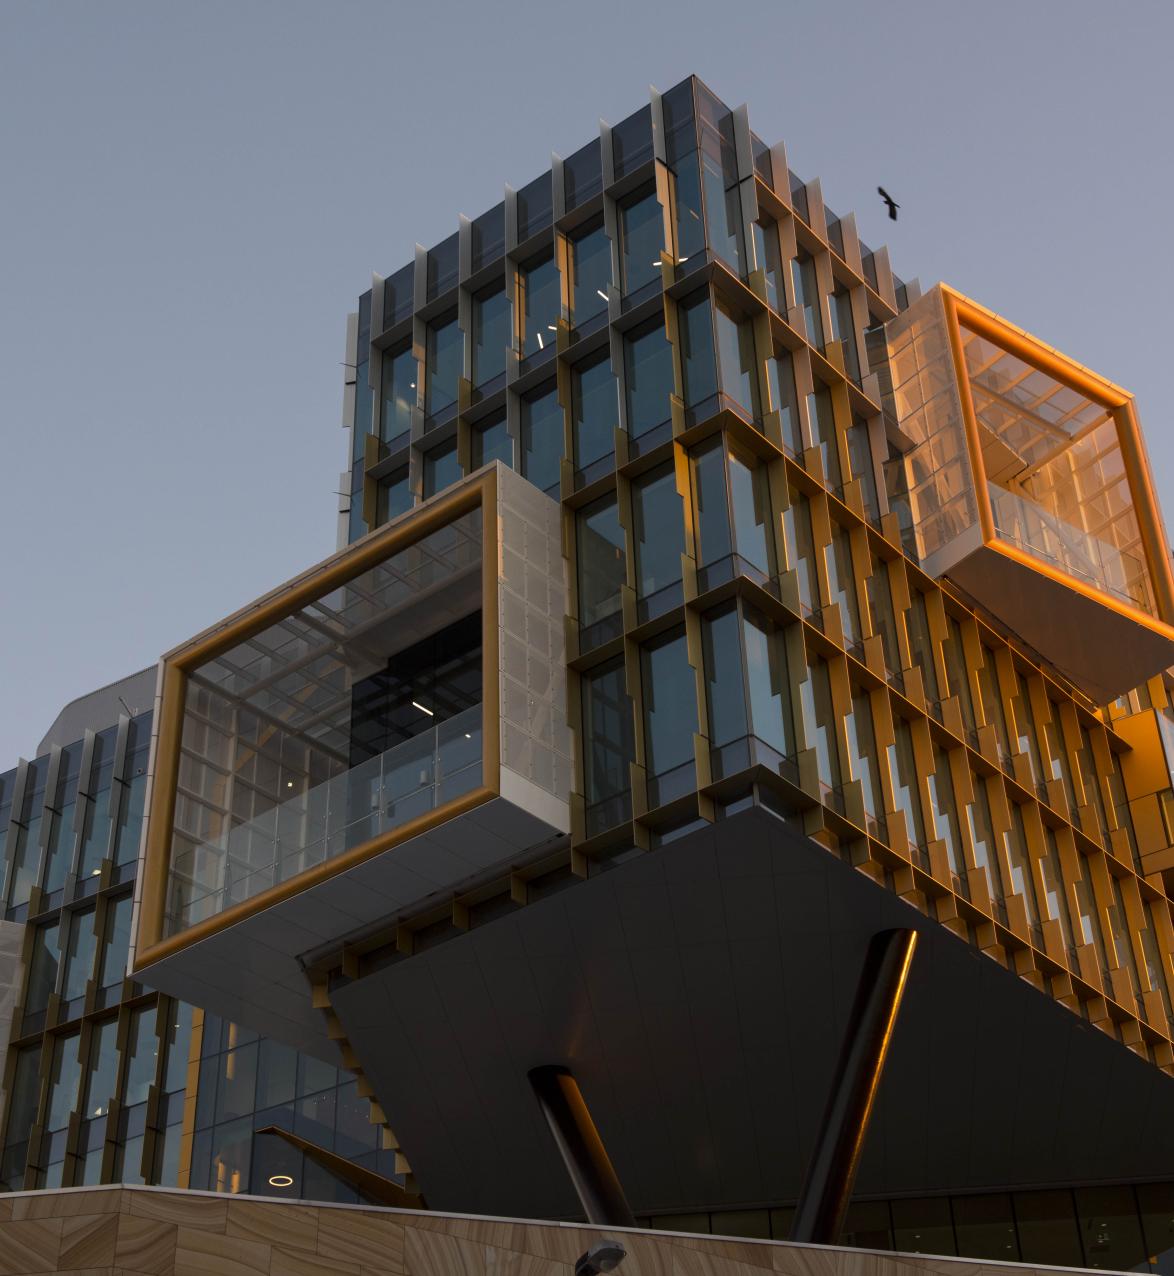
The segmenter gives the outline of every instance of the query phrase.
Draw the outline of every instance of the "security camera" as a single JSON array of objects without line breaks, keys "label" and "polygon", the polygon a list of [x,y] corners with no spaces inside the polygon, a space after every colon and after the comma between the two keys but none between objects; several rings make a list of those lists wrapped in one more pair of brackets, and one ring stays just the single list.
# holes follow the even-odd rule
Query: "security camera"
[{"label": "security camera", "polygon": [[620,1265],[626,1256],[626,1250],[621,1242],[613,1240],[601,1240],[594,1245],[576,1261],[574,1271],[576,1276],[595,1276],[612,1271]]}]

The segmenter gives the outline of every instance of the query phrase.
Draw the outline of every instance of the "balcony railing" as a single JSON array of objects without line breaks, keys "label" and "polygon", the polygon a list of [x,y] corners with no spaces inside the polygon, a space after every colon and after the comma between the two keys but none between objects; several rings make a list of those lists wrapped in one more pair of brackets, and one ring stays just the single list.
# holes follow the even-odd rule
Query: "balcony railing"
[{"label": "balcony railing", "polygon": [[199,845],[190,855],[190,872],[172,865],[168,892],[168,926],[171,934],[254,896],[364,842],[394,830],[478,787],[482,776],[482,710],[479,704],[271,808],[263,814],[233,827],[225,838]]}]

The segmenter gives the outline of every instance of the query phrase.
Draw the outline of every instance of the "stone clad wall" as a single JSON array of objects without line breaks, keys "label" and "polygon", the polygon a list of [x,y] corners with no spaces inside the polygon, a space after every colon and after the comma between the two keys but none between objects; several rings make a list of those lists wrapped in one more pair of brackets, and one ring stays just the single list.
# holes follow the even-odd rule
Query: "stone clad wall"
[{"label": "stone clad wall", "polygon": [[1036,1268],[1007,1264],[985,1266],[978,1262],[665,1233],[610,1231],[570,1224],[546,1224],[347,1206],[295,1204],[264,1199],[147,1188],[97,1187],[0,1195],[0,1276],[292,1276],[572,1276],[575,1259],[604,1235],[621,1238],[629,1253],[618,1270],[620,1276],[761,1276],[765,1272],[812,1276],[1039,1276]]}]

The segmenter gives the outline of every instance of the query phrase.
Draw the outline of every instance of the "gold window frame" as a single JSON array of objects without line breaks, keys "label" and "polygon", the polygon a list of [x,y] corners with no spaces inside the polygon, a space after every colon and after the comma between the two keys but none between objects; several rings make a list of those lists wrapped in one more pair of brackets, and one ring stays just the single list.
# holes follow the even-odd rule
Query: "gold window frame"
[{"label": "gold window frame", "polygon": [[[951,355],[960,394],[967,444],[973,468],[982,540],[988,548],[1174,641],[1174,583],[1168,546],[1133,399],[1127,391],[1100,376],[948,286],[941,284]],[[1138,524],[1157,611],[1157,617],[1049,564],[1003,539],[997,530],[990,501],[976,410],[963,350],[964,328],[1106,409],[1113,421]]]},{"label": "gold window frame", "polygon": [[[489,467],[312,567],[161,658],[156,707],[157,716],[140,872],[141,885],[135,930],[134,971],[138,971],[236,923],[354,867],[493,798],[500,794],[498,584],[498,485],[495,467]],[[482,784],[394,829],[370,839],[167,937],[163,933],[188,672],[259,632],[456,519],[479,508],[482,515]]]}]

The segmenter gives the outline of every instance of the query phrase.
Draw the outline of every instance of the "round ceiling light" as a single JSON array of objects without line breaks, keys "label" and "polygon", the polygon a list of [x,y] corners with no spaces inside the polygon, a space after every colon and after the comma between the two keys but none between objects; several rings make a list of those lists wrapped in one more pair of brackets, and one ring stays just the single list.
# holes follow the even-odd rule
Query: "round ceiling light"
[{"label": "round ceiling light", "polygon": [[293,1184],[293,1178],[285,1174],[278,1174],[270,1177],[268,1181],[270,1186],[282,1188],[292,1186]]}]

